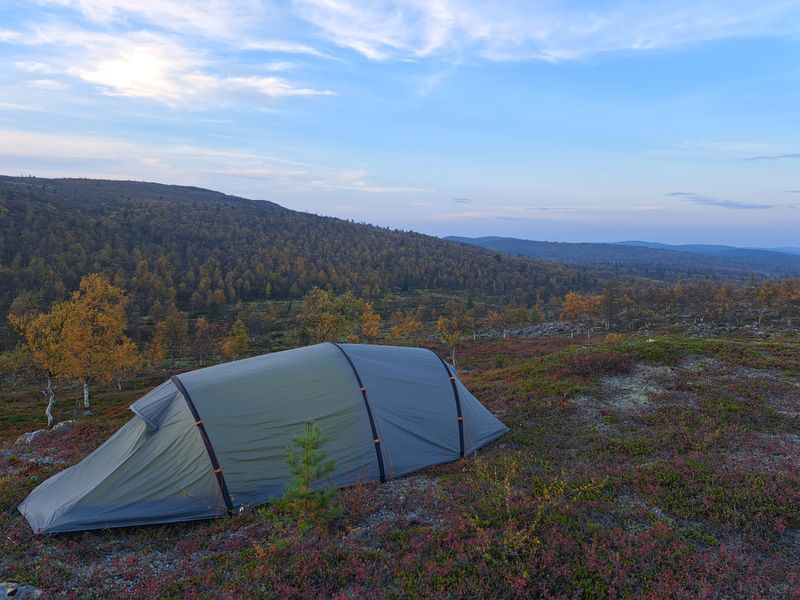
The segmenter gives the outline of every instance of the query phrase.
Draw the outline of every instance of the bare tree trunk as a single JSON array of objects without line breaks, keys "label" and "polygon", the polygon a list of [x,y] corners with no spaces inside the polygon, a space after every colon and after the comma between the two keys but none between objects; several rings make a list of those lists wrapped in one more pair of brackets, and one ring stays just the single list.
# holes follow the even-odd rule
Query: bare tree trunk
[{"label": "bare tree trunk", "polygon": [[89,385],[87,381],[83,381],[83,395],[84,411],[84,415],[88,416],[92,416],[93,414],[90,403]]},{"label": "bare tree trunk", "polygon": [[55,396],[54,392],[52,388],[52,377],[48,374],[47,381],[47,385],[43,392],[48,401],[46,409],[46,414],[48,421],[48,428],[52,427],[54,419],[52,413],[52,409],[55,403]]}]

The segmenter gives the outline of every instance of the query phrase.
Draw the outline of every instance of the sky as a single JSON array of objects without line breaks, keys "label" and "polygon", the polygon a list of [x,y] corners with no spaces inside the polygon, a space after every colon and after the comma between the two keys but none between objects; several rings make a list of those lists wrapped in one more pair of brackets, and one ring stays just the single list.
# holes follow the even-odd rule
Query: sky
[{"label": "sky", "polygon": [[640,239],[670,243],[722,243],[746,246],[800,246],[800,0],[498,0],[493,2],[448,0],[294,0],[4,0],[0,5],[0,174],[131,179],[205,187],[250,198],[271,200],[289,208],[436,235],[499,235],[553,241],[612,241]]}]

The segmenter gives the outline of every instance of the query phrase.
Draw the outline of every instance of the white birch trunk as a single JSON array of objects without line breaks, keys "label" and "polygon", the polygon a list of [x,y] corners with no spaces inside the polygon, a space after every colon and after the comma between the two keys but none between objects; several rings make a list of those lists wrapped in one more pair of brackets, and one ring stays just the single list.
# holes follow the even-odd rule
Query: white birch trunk
[{"label": "white birch trunk", "polygon": [[92,416],[93,414],[90,403],[90,399],[89,386],[88,382],[84,381],[83,384],[83,396],[84,410],[84,414],[88,416]]},{"label": "white birch trunk", "polygon": [[43,392],[48,401],[46,409],[46,414],[48,421],[48,428],[52,428],[54,419],[52,414],[52,410],[55,403],[55,396],[54,392],[52,388],[52,377],[48,374],[47,381],[47,386]]}]

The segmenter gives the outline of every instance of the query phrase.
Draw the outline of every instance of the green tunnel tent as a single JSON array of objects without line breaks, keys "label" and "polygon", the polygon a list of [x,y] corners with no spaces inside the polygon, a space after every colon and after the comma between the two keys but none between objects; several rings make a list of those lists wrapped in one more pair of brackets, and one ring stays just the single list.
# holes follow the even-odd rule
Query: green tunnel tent
[{"label": "green tunnel tent", "polygon": [[452,367],[427,349],[389,346],[325,343],[208,367],[174,376],[130,406],[135,416],[115,434],[81,462],[53,476],[34,489],[19,507],[35,532],[47,533],[184,521],[217,517],[281,496],[290,478],[285,454],[293,436],[302,433],[304,420],[314,419],[328,440],[324,449],[335,462],[336,470],[324,484],[342,487],[360,481],[393,479],[435,464],[457,460],[508,431],[458,380]]}]

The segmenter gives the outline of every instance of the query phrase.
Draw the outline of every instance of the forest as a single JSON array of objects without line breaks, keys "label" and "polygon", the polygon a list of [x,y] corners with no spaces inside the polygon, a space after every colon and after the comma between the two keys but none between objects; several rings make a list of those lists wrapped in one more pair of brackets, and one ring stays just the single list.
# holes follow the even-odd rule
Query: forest
[{"label": "forest", "polygon": [[129,295],[128,316],[134,325],[141,316],[161,320],[171,306],[216,318],[220,310],[240,302],[298,298],[316,286],[339,293],[350,291],[366,299],[383,297],[387,293],[414,293],[424,290],[468,293],[508,303],[546,302],[571,290],[589,291],[600,287],[603,274],[591,269],[564,266],[513,258],[427,236],[287,210],[267,201],[252,201],[194,188],[132,182],[75,179],[1,178],[0,183],[0,313],[6,314],[14,303],[44,308],[76,289],[81,278],[90,273],[104,273],[114,285],[124,288]]}]

